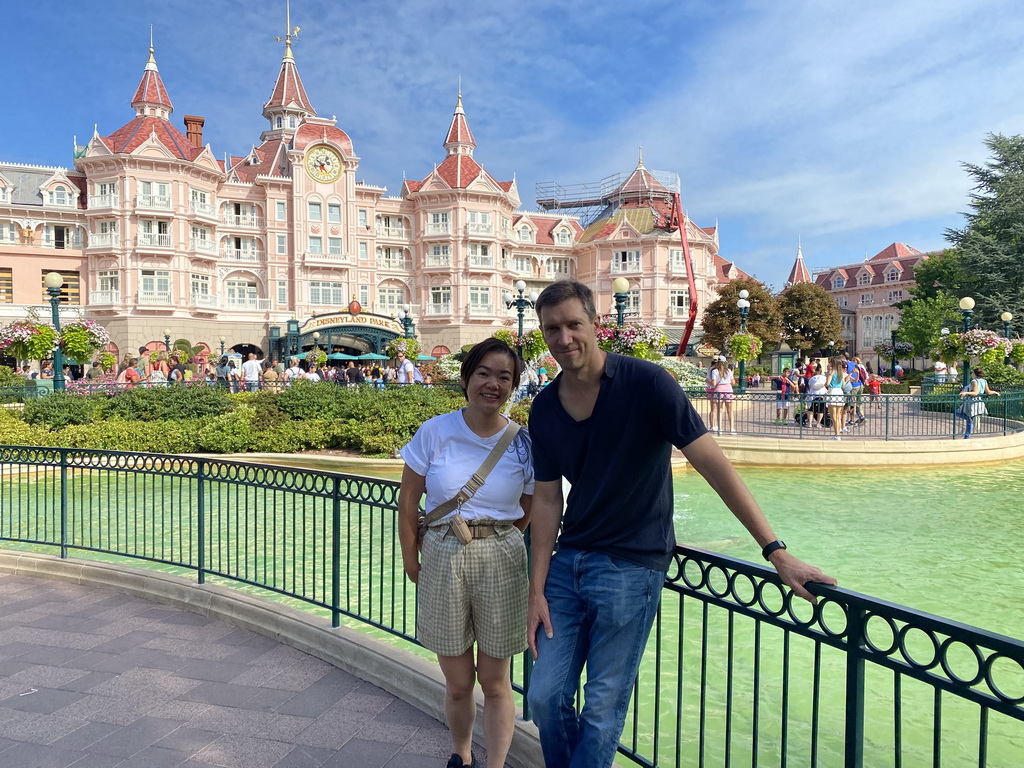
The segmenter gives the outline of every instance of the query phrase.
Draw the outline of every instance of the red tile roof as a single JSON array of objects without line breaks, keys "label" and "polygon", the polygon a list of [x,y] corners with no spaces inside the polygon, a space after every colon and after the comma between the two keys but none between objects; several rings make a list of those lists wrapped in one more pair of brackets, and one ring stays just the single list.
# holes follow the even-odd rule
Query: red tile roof
[{"label": "red tile roof", "polygon": [[155,134],[158,141],[178,158],[193,161],[203,150],[194,146],[177,128],[166,119],[149,116],[136,118],[110,135],[101,139],[112,153],[131,153]]},{"label": "red tile roof", "polygon": [[341,147],[344,153],[351,157],[355,155],[350,137],[342,130],[335,126],[315,122],[311,123],[303,122],[295,134],[293,141],[293,149],[302,150],[311,144],[321,141],[330,141]]},{"label": "red tile roof", "polygon": [[299,107],[315,115],[315,111],[308,99],[294,62],[288,51],[285,56],[272,95],[264,107],[264,114],[275,108]]},{"label": "red tile roof", "polygon": [[448,134],[444,144],[446,148],[451,144],[467,144],[475,148],[476,143],[467,122],[463,108],[460,93],[457,103]]},{"label": "red tile roof", "polygon": [[813,282],[809,271],[803,259],[802,251],[799,247],[795,261],[785,285],[787,287],[800,283],[809,283]]},{"label": "red tile roof", "polygon": [[[282,167],[287,168],[287,162],[285,154],[287,147],[285,141],[281,139],[273,139],[265,142],[248,155],[230,158],[231,168],[237,175],[240,181],[251,184],[258,175],[282,176]],[[257,163],[250,163],[253,154],[259,159]]]},{"label": "red tile roof", "polygon": [[618,190],[618,194],[632,194],[653,192],[655,193],[670,194],[670,191],[662,184],[648,171],[641,165],[636,168]]},{"label": "red tile roof", "polygon": [[155,63],[152,47],[149,58],[139,85],[131,103],[132,107],[136,108],[142,104],[155,104],[165,107],[171,112],[173,107]]},{"label": "red tile roof", "polygon": [[744,271],[736,267],[735,263],[727,261],[715,253],[714,258],[715,275],[719,283],[727,283],[738,279],[753,280],[755,278]]},{"label": "red tile roof", "polygon": [[886,260],[896,258],[905,258],[911,256],[919,256],[924,255],[920,251],[904,243],[892,243],[869,260],[874,261]]}]

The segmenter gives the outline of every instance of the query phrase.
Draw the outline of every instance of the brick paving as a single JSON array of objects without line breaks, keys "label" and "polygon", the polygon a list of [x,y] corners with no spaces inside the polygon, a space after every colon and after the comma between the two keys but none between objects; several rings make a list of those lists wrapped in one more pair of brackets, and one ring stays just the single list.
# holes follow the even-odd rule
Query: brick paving
[{"label": "brick paving", "polygon": [[147,600],[75,584],[0,573],[0,766],[15,768],[377,768],[425,768],[444,766],[450,751],[447,731],[439,722],[375,686],[314,657],[247,630]]}]

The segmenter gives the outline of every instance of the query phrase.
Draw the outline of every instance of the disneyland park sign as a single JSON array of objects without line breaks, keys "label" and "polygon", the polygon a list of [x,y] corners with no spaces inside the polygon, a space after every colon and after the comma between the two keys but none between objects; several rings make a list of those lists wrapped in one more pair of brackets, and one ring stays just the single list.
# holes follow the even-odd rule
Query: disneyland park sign
[{"label": "disneyland park sign", "polygon": [[301,326],[300,333],[305,333],[331,326],[345,326],[349,329],[363,328],[370,329],[380,329],[392,332],[399,336],[403,335],[404,329],[398,321],[382,315],[361,312],[361,308],[357,302],[352,302],[347,311],[319,315],[312,317]]}]

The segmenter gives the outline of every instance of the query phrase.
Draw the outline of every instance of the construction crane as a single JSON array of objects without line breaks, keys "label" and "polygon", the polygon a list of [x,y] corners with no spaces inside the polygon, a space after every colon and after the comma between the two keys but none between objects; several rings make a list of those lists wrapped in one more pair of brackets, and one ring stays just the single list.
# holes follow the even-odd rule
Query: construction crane
[{"label": "construction crane", "polygon": [[614,174],[604,178],[600,182],[563,186],[554,182],[541,182],[536,185],[537,205],[544,210],[571,210],[578,216],[584,229],[597,220],[610,216],[626,203],[651,202],[655,200],[670,201],[671,209],[666,221],[660,227],[670,234],[679,231],[689,293],[688,317],[677,351],[677,356],[684,356],[697,318],[698,302],[692,262],[686,230],[686,217],[682,209],[678,174],[648,170],[643,167],[642,155],[637,167],[633,172]]}]

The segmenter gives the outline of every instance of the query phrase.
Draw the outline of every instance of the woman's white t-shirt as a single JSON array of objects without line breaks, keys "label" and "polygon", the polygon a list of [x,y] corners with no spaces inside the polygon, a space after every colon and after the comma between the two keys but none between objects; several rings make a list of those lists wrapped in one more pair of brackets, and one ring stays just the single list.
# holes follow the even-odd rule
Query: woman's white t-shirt
[{"label": "woman's white t-shirt", "polygon": [[[427,513],[453,497],[480,467],[505,430],[486,438],[479,437],[468,428],[461,410],[431,418],[420,427],[410,442],[399,452],[410,469],[426,478],[426,507]],[[522,428],[485,480],[484,485],[460,508],[464,519],[484,518],[514,522],[524,515],[518,500],[524,494],[533,495],[534,484],[531,443],[526,429]]]}]

